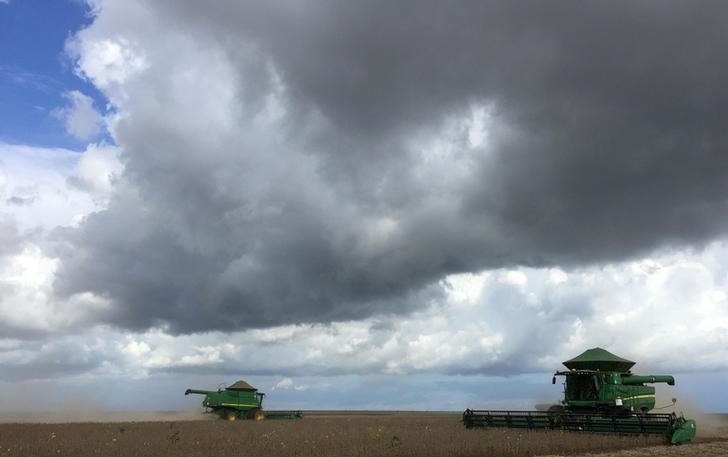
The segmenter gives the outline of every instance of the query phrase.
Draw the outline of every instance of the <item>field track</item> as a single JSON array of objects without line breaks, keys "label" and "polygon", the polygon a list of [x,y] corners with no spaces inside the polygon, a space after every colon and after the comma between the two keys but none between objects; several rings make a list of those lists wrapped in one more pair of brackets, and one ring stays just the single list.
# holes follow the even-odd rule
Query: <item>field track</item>
[{"label": "field track", "polygon": [[728,428],[718,427],[713,435],[700,437],[697,443],[684,446],[664,446],[657,437],[632,437],[556,432],[525,432],[513,430],[466,430],[459,421],[459,415],[442,413],[330,413],[326,414],[309,414],[301,421],[248,421],[228,422],[220,420],[187,420],[144,422],[10,423],[0,424],[0,457],[23,456],[191,456],[229,456],[252,455],[268,457],[309,456],[435,456],[468,457],[597,455],[603,457],[669,456],[674,457],[698,455],[702,457],[728,456],[728,440]]}]

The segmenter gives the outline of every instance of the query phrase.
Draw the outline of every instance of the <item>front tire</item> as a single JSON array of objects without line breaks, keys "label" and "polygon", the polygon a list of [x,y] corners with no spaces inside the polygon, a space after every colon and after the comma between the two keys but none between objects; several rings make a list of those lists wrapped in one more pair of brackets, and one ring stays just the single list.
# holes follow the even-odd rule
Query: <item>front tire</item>
[{"label": "front tire", "polygon": [[222,417],[228,421],[234,421],[238,419],[238,414],[236,411],[232,410],[226,410]]}]

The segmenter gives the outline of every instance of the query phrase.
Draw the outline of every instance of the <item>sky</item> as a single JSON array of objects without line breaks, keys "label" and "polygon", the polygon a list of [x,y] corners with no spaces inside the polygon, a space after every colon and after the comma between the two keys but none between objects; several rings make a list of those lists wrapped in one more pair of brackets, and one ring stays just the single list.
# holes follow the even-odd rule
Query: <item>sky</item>
[{"label": "sky", "polygon": [[357,2],[315,1],[74,0],[54,1],[0,0],[0,410],[25,409],[24,394],[54,390],[45,408],[63,408],[81,403],[112,409],[191,409],[199,401],[183,395],[185,388],[211,388],[243,378],[266,393],[271,408],[443,410],[518,408],[559,401],[562,389],[549,381],[562,362],[596,345],[636,362],[636,373],[676,375],[677,385],[664,393],[710,412],[728,412],[728,292],[728,134],[724,124],[728,104],[727,7],[724,2],[511,2],[463,0],[446,4],[406,0]]}]

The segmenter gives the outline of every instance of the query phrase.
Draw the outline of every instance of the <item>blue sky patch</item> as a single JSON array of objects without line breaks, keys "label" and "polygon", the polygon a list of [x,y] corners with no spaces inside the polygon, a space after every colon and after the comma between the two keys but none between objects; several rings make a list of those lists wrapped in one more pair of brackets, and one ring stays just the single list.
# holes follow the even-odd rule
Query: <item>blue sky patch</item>
[{"label": "blue sky patch", "polygon": [[64,106],[68,103],[62,94],[75,90],[93,98],[96,110],[104,115],[106,107],[106,100],[93,85],[74,74],[73,64],[64,52],[65,41],[93,20],[87,5],[79,1],[16,1],[0,4],[0,142],[47,147],[60,147],[77,150],[83,148],[87,142],[76,139],[66,132],[63,121],[53,114],[53,110]]}]

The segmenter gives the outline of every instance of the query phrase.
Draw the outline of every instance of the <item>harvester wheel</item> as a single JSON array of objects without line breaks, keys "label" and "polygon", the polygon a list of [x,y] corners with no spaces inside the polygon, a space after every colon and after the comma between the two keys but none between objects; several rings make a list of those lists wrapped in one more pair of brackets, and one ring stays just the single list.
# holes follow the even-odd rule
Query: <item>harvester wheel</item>
[{"label": "harvester wheel", "polygon": [[265,419],[265,415],[263,411],[262,411],[259,410],[255,412],[254,419],[259,422],[264,420]]},{"label": "harvester wheel", "polygon": [[233,410],[227,410],[224,415],[224,418],[229,421],[233,421],[237,420],[238,416],[237,412]]}]

